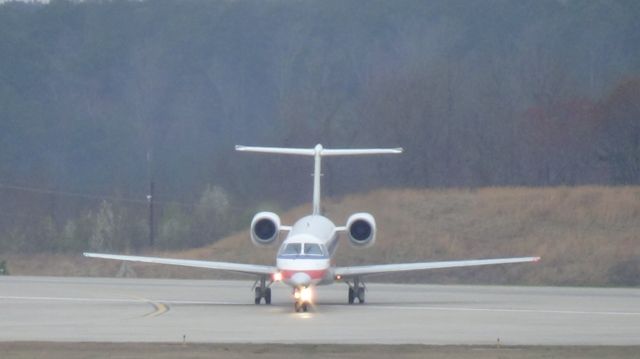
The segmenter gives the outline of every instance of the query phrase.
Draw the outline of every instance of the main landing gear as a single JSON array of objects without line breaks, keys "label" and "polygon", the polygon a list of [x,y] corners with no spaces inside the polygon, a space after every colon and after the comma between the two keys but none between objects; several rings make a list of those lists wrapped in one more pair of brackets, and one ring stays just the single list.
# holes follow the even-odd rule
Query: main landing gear
[{"label": "main landing gear", "polygon": [[352,282],[346,281],[344,282],[349,286],[348,293],[348,304],[354,304],[356,298],[361,305],[365,302],[365,286],[363,281],[359,277],[355,277]]},{"label": "main landing gear", "polygon": [[[255,301],[254,301],[256,305],[260,304],[262,299],[264,298],[264,302],[268,305],[271,304],[271,290],[266,283],[266,276],[261,276],[259,280],[256,281],[255,288]],[[258,284],[259,281],[259,286]]]}]

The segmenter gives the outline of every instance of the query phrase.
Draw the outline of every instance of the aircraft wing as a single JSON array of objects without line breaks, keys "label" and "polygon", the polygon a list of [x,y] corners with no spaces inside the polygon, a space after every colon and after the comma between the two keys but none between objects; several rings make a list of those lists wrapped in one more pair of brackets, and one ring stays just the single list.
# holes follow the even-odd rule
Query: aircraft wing
[{"label": "aircraft wing", "polygon": [[190,267],[212,269],[237,272],[249,274],[264,275],[269,275],[277,272],[277,268],[272,266],[246,264],[223,262],[205,261],[197,260],[177,259],[137,256],[104,254],[96,253],[82,253],[85,257],[109,259],[127,261],[149,263],[163,264]]},{"label": "aircraft wing", "polygon": [[535,262],[539,261],[541,257],[519,257],[515,258],[506,258],[492,259],[470,260],[446,261],[411,263],[405,263],[378,265],[359,266],[347,267],[335,267],[334,272],[335,276],[347,277],[351,277],[374,274],[381,274],[397,272],[447,268],[476,266],[500,264]]}]

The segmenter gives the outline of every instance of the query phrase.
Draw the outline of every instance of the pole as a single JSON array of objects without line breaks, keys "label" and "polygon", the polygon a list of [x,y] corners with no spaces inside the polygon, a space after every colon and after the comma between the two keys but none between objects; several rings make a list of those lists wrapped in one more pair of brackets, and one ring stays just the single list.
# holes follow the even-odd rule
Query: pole
[{"label": "pole", "polygon": [[150,179],[150,193],[147,197],[149,202],[149,242],[150,248],[154,246],[155,238],[155,234],[154,211],[154,181]]},{"label": "pole", "polygon": [[148,175],[149,181],[149,193],[147,196],[149,207],[148,206],[149,218],[148,222],[149,230],[149,246],[153,248],[155,241],[155,234],[154,211],[154,194],[155,187],[153,178],[153,174],[151,166],[152,156],[151,150],[148,150],[147,153]]}]

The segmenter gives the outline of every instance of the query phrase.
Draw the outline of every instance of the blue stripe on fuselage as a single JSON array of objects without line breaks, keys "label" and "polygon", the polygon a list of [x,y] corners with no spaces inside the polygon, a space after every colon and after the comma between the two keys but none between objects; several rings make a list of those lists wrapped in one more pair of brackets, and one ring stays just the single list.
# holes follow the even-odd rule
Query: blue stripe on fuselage
[{"label": "blue stripe on fuselage", "polygon": [[278,255],[277,258],[280,259],[321,259],[325,260],[330,258],[328,256],[310,255]]}]

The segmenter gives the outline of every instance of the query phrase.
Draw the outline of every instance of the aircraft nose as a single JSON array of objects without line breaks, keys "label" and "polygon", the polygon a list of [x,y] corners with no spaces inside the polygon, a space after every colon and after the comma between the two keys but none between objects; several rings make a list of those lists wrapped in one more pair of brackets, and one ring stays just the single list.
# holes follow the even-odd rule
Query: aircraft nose
[{"label": "aircraft nose", "polygon": [[311,278],[307,273],[301,272],[297,272],[291,277],[291,281],[294,286],[298,287],[302,286],[306,287],[307,285],[308,287],[311,282]]}]

